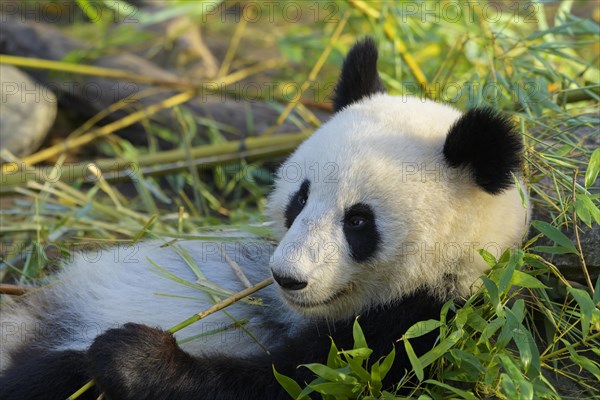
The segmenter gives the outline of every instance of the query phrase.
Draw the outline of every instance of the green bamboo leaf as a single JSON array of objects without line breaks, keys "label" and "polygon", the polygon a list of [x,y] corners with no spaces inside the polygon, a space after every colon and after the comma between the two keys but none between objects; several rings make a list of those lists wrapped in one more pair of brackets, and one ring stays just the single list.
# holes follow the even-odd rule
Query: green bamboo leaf
[{"label": "green bamboo leaf", "polygon": [[529,330],[519,321],[519,317],[514,314],[511,310],[506,310],[507,314],[507,318],[510,322],[510,323],[517,328],[511,330],[513,340],[518,347],[521,362],[525,371],[529,376],[534,377],[539,376],[541,369],[539,352],[535,341]]},{"label": "green bamboo leaf", "polygon": [[484,249],[478,249],[479,254],[481,255],[484,260],[490,267],[494,267],[497,263],[497,261],[495,257],[489,252]]},{"label": "green bamboo leaf", "polygon": [[501,265],[508,262],[512,254],[511,250],[509,249],[508,249],[504,251],[498,260],[498,264]]},{"label": "green bamboo leaf", "polygon": [[385,358],[381,363],[380,367],[380,371],[381,379],[383,380],[390,370],[393,365],[393,363],[395,359],[396,352],[395,351],[395,346],[392,350]]},{"label": "green bamboo leaf", "polygon": [[595,307],[593,300],[587,292],[583,290],[574,288],[567,288],[568,292],[573,296],[578,304],[581,311],[580,316],[581,323],[582,327],[583,339],[586,340],[589,330],[593,312]]},{"label": "green bamboo leaf", "polygon": [[511,283],[514,272],[519,265],[522,264],[522,251],[516,249],[511,255],[508,263],[506,268],[502,272],[498,285],[498,289],[501,294],[507,293],[510,288],[510,283]]},{"label": "green bamboo leaf", "polygon": [[354,358],[361,358],[362,360],[366,359],[371,355],[373,351],[371,349],[367,348],[356,348],[358,349],[344,350],[343,350],[338,353],[345,355],[350,356]]},{"label": "green bamboo leaf", "polygon": [[498,317],[489,323],[482,333],[478,341],[478,345],[482,344],[488,341],[495,333],[499,329],[506,323],[505,317]]},{"label": "green bamboo leaf", "polygon": [[461,339],[464,333],[463,329],[458,329],[460,330],[453,331],[448,337],[444,339],[437,345],[419,358],[422,367],[426,367],[442,357]]},{"label": "green bamboo leaf", "polygon": [[508,375],[504,373],[500,375],[500,381],[503,391],[507,398],[512,399],[517,399],[519,398],[515,383],[513,381]]},{"label": "green bamboo leaf", "polygon": [[332,368],[338,368],[343,367],[347,365],[341,358],[339,354],[339,351],[332,338],[331,343],[331,345],[330,350],[328,354],[327,365],[328,366]]},{"label": "green bamboo leaf", "polygon": [[600,210],[597,206],[593,201],[591,197],[587,195],[579,195],[576,199],[574,205],[576,211],[579,218],[587,225],[591,227],[592,220],[598,224],[600,224]]},{"label": "green bamboo leaf", "polygon": [[349,365],[351,371],[359,377],[363,382],[368,382],[370,378],[370,374],[369,373],[362,365],[364,359],[362,358],[347,357],[347,361]]},{"label": "green bamboo leaf", "polygon": [[476,400],[479,398],[477,397],[471,393],[464,390],[458,389],[452,386],[438,381],[433,379],[429,379],[424,381],[424,383],[432,384],[443,388],[450,391],[464,399],[471,400]]},{"label": "green bamboo leaf", "polygon": [[[400,398],[395,395],[395,394],[385,391],[383,391],[379,400],[401,400],[405,399],[401,397]],[[431,398],[425,395],[422,395],[418,398],[421,400],[431,400]]]},{"label": "green bamboo leaf", "polygon": [[476,355],[457,349],[451,349],[450,353],[461,370],[466,372],[470,370],[472,371],[472,376],[476,379],[479,375],[485,371],[485,369]]},{"label": "green bamboo leaf", "polygon": [[499,363],[495,362],[486,367],[484,375],[483,380],[486,385],[492,385],[496,386],[496,384],[498,381],[500,374],[502,371],[502,367]]},{"label": "green bamboo leaf", "polygon": [[306,398],[305,396],[299,397],[302,390],[298,383],[291,378],[277,372],[273,364],[273,372],[275,377],[278,382],[291,397],[295,399],[300,400]]},{"label": "green bamboo leaf", "polygon": [[600,171],[600,148],[596,148],[592,154],[585,174],[585,185],[586,189],[592,186],[596,180],[598,175]]},{"label": "green bamboo leaf", "polygon": [[543,283],[533,276],[527,273],[518,270],[514,270],[511,282],[512,285],[527,288],[541,288],[545,289],[549,287],[545,286]]},{"label": "green bamboo leaf", "polygon": [[536,254],[530,253],[528,253],[524,255],[524,263],[529,266],[532,267],[543,270],[544,272],[547,268],[547,265],[543,262],[543,258],[540,256]]},{"label": "green bamboo leaf", "polygon": [[519,297],[514,303],[510,310],[514,315],[516,317],[517,321],[521,323],[524,320],[525,316],[525,303],[523,299]]},{"label": "green bamboo leaf", "polygon": [[467,322],[467,326],[471,327],[477,332],[482,332],[486,328],[488,323],[486,319],[482,317],[481,312],[481,308],[475,308],[468,318]]},{"label": "green bamboo leaf", "polygon": [[504,349],[509,343],[513,338],[515,330],[516,332],[519,328],[519,324],[516,318],[509,318],[506,312],[510,312],[510,309],[505,308],[504,311],[505,311],[506,319],[505,324],[501,328],[500,332],[496,339],[495,345],[496,349]]},{"label": "green bamboo leaf", "polygon": [[577,250],[569,238],[560,231],[559,229],[548,223],[543,221],[533,221],[532,226],[542,233],[551,240],[560,246],[569,249],[573,254],[578,254]]},{"label": "green bamboo leaf", "polygon": [[523,368],[527,371],[531,364],[532,355],[531,350],[527,342],[527,330],[520,324],[516,318],[510,310],[506,310],[507,314],[507,319],[510,323],[516,327],[510,331],[513,340],[517,346],[519,352],[521,363],[523,364]]},{"label": "green bamboo leaf", "polygon": [[532,252],[533,251],[550,254],[568,254],[573,253],[572,249],[567,248],[559,246],[535,246],[531,247]]},{"label": "green bamboo leaf", "polygon": [[358,318],[356,318],[353,325],[354,348],[368,348],[368,346],[363,332],[358,322]]},{"label": "green bamboo leaf", "polygon": [[523,376],[520,370],[511,357],[505,354],[501,354],[497,356],[509,377],[513,380],[519,380],[523,378]]},{"label": "green bamboo leaf", "polygon": [[422,363],[416,355],[409,340],[403,340],[404,344],[405,350],[410,361],[416,376],[421,382],[424,378],[424,372]]},{"label": "green bamboo leaf", "polygon": [[315,391],[322,394],[334,396],[336,400],[352,399],[356,397],[356,394],[353,392],[352,387],[335,382],[325,382],[323,383],[312,384],[308,385]]},{"label": "green bamboo leaf", "polygon": [[378,361],[372,365],[371,370],[370,384],[372,394],[376,396],[378,396],[382,387],[382,379],[381,375],[380,362]]},{"label": "green bamboo leaf", "polygon": [[596,378],[600,380],[600,369],[597,364],[596,364],[588,358],[583,355],[584,354],[577,353],[570,343],[563,339],[561,340],[567,349],[570,355],[570,357],[577,365],[593,374]]},{"label": "green bamboo leaf", "polygon": [[404,337],[408,339],[419,337],[427,334],[438,328],[443,325],[440,321],[429,319],[431,320],[422,321],[418,322],[413,325],[405,332]]},{"label": "green bamboo leaf", "polygon": [[534,390],[533,386],[530,381],[524,380],[522,380],[518,382],[518,388],[520,395],[519,399],[528,400],[533,400],[534,396]]},{"label": "green bamboo leaf", "polygon": [[314,380],[303,389],[296,399],[297,400],[302,399],[306,397],[310,394],[314,392],[314,391],[310,385],[311,384],[323,383],[326,381],[322,378],[318,378]]},{"label": "green bamboo leaf", "polygon": [[501,311],[499,295],[497,286],[492,280],[485,276],[482,276],[481,279],[483,282],[486,289],[491,302],[495,309],[497,314],[501,316]]},{"label": "green bamboo leaf", "polygon": [[302,366],[307,368],[318,376],[327,380],[335,382],[342,382],[347,383],[354,384],[358,383],[357,379],[344,372],[339,369],[334,369],[329,367],[322,364],[314,363],[304,364]]}]

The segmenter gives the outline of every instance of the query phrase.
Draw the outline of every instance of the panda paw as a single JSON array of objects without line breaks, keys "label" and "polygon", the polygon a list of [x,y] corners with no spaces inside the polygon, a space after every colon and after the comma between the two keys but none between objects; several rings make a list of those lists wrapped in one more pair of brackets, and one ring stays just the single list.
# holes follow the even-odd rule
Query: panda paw
[{"label": "panda paw", "polygon": [[129,323],[120,328],[111,329],[96,338],[87,352],[87,364],[90,372],[100,390],[104,391],[109,399],[133,399],[152,398],[158,388],[152,387],[162,381],[164,384],[184,368],[189,356],[179,348],[172,334],[162,330],[139,324]]}]

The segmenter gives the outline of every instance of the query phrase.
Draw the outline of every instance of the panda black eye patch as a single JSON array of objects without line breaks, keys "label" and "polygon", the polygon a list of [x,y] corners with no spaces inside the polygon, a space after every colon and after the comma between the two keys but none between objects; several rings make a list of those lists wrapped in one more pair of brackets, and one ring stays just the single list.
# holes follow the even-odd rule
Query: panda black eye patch
[{"label": "panda black eye patch", "polygon": [[299,189],[291,196],[289,200],[284,214],[285,220],[285,224],[286,228],[290,228],[297,217],[303,209],[308,199],[310,187],[310,183],[306,178],[302,183]]},{"label": "panda black eye patch", "polygon": [[343,219],[343,231],[350,248],[352,258],[358,262],[366,261],[374,255],[378,248],[380,243],[380,236],[376,224],[375,215],[372,209],[369,205],[362,203],[357,203],[346,210]]}]

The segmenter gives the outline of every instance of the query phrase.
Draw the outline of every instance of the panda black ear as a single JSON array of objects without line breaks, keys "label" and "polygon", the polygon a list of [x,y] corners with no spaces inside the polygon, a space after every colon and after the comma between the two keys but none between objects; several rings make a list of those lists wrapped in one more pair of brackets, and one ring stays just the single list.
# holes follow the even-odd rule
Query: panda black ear
[{"label": "panda black ear", "polygon": [[479,108],[468,111],[451,127],[444,144],[443,153],[448,164],[452,167],[466,166],[470,169],[476,184],[489,193],[496,194],[511,186],[513,182],[511,173],[515,173],[519,170],[523,148],[522,140],[509,119],[488,108]]},{"label": "panda black ear", "polygon": [[348,53],[344,61],[340,77],[336,86],[333,100],[334,110],[336,113],[346,106],[356,102],[363,98],[376,93],[385,93],[385,88],[377,71],[377,64],[378,52],[375,44],[372,38],[368,37],[361,41],[357,42]]}]

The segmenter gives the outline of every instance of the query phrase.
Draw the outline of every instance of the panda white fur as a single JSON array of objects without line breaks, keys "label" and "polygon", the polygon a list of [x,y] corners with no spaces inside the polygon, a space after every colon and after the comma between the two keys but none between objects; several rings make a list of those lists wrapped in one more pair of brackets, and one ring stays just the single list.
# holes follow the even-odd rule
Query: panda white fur
[{"label": "panda white fur", "polygon": [[[369,38],[355,45],[346,58],[334,97],[335,115],[298,148],[281,167],[266,212],[282,239],[276,247],[252,237],[239,241],[203,241],[149,242],[139,245],[129,260],[115,256],[117,248],[104,251],[101,259],[92,263],[80,256],[59,274],[59,282],[32,294],[1,311],[2,376],[0,383],[1,399],[47,398],[64,399],[93,376],[97,386],[80,398],[96,398],[101,391],[110,399],[275,399],[287,397],[273,376],[272,367],[300,382],[312,379],[306,368],[296,368],[300,363],[325,362],[332,338],[341,349],[352,346],[352,324],[358,315],[375,359],[387,353],[405,330],[419,320],[439,318],[440,307],[447,299],[467,294],[487,267],[475,250],[483,247],[498,255],[502,250],[519,244],[527,226],[527,213],[513,179],[520,165],[521,141],[507,120],[487,109],[475,109],[463,114],[451,107],[411,97],[395,97],[385,94],[376,69],[377,52],[373,42]],[[237,304],[175,334],[180,339],[234,326],[236,320],[248,320],[243,326],[180,345],[165,330],[214,303],[215,298],[164,276],[166,270],[191,283],[198,279],[177,248],[185,248],[208,279],[220,287],[225,295],[245,288],[222,253],[232,256],[253,284],[273,275],[277,283],[259,292],[263,305]],[[405,355],[399,354],[386,381],[388,385],[399,380],[410,365]],[[413,346],[420,354],[433,344],[434,334],[415,340]]]}]

